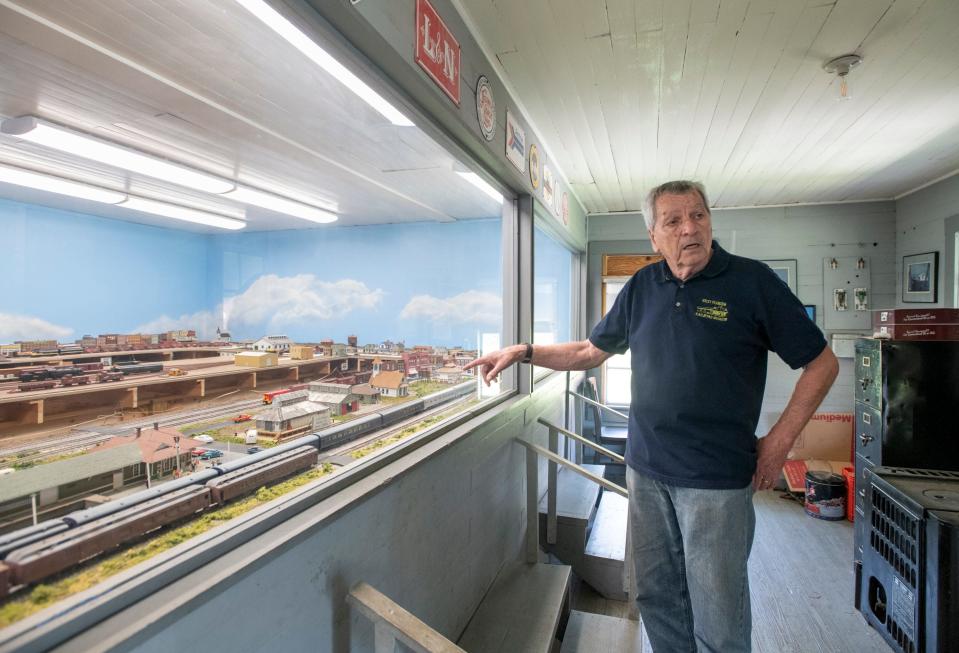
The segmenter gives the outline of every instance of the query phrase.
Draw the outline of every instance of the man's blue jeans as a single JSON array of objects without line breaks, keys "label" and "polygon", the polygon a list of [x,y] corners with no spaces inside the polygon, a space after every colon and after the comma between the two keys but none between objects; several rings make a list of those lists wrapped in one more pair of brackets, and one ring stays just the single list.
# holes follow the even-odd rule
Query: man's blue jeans
[{"label": "man's blue jeans", "polygon": [[696,652],[735,653],[751,651],[751,618],[747,563],[755,528],[751,486],[734,490],[697,489],[673,486],[646,477],[627,467],[631,536],[639,612],[655,653],[689,653]]}]

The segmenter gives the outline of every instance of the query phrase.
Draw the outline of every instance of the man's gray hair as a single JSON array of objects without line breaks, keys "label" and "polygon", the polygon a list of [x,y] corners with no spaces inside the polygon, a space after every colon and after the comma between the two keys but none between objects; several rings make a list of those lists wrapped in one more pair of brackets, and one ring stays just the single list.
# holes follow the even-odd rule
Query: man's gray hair
[{"label": "man's gray hair", "polygon": [[652,189],[647,195],[645,199],[643,212],[645,223],[649,231],[652,231],[655,225],[656,218],[655,209],[655,203],[658,198],[665,194],[686,194],[697,192],[701,197],[706,208],[707,212],[711,213],[707,196],[704,185],[700,182],[685,180],[677,180],[664,183]]}]

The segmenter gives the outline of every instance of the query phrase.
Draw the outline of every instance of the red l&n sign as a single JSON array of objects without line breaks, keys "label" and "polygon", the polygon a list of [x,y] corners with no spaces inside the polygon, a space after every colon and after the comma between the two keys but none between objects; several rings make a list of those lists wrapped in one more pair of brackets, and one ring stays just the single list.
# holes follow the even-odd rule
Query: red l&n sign
[{"label": "red l&n sign", "polygon": [[450,98],[459,106],[460,102],[460,45],[428,0],[416,0],[416,39],[415,60]]}]

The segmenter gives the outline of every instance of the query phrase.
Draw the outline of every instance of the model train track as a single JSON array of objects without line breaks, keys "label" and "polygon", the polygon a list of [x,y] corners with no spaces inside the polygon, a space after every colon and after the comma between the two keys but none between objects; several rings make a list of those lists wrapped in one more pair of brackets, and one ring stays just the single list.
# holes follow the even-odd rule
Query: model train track
[{"label": "model train track", "polygon": [[[74,431],[80,431],[69,435],[32,442],[0,450],[0,469],[11,467],[15,464],[21,464],[33,462],[53,456],[81,451],[118,435],[128,434],[138,427],[147,429],[160,420],[155,416],[118,426],[107,428],[82,428]],[[174,426],[223,417],[263,405],[260,400],[251,400],[213,408],[209,408],[183,415],[167,417],[162,420],[164,426]]]}]

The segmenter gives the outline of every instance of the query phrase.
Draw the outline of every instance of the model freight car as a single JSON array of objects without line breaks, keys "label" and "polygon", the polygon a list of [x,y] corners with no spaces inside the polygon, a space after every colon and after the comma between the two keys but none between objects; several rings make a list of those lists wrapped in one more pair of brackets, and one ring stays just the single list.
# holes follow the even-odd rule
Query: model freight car
[{"label": "model freight car", "polygon": [[124,375],[130,375],[154,373],[160,372],[164,369],[162,363],[137,363],[133,364],[126,364],[115,369]]},{"label": "model freight car", "polygon": [[32,391],[50,389],[54,387],[58,384],[58,381],[50,379],[52,380],[25,382],[18,383],[18,391]]}]

